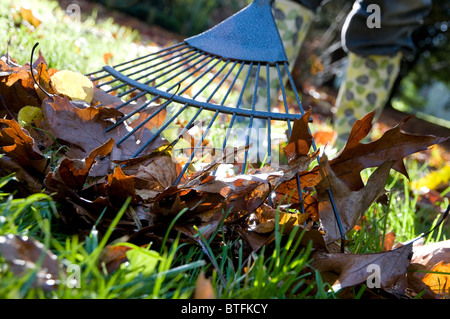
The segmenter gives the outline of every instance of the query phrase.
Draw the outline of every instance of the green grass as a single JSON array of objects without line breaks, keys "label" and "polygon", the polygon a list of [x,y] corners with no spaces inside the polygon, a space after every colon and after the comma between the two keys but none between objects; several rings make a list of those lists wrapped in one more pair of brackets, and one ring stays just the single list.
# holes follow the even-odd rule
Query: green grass
[{"label": "green grass", "polygon": [[[102,56],[106,53],[113,53],[112,61],[117,63],[129,60],[145,53],[147,49],[139,44],[140,37],[137,31],[115,24],[112,19],[97,19],[97,14],[87,15],[81,10],[81,22],[71,18],[65,14],[65,8],[60,8],[58,2],[54,1],[24,0],[19,1],[9,0],[2,0],[0,4],[0,24],[3,26],[0,31],[0,53],[6,54],[9,40],[10,41],[9,52],[10,56],[17,60],[21,65],[30,61],[31,49],[36,42],[40,43],[39,49],[47,61],[49,67],[60,70],[65,69],[87,73],[99,70],[105,63]],[[36,28],[23,22],[19,15],[16,19],[12,13],[18,14],[18,6],[32,9],[33,14],[43,22]]]},{"label": "green grass", "polygon": [[[316,284],[306,283],[305,278],[314,271],[308,267],[311,247],[299,249],[300,239],[300,228],[295,228],[286,240],[277,232],[273,251],[268,255],[263,252],[243,261],[242,248],[236,257],[233,251],[234,243],[225,241],[222,249],[213,251],[205,240],[205,246],[218,268],[214,268],[201,248],[193,245],[178,244],[178,240],[161,252],[151,250],[151,245],[145,248],[119,242],[114,245],[126,245],[133,248],[127,252],[128,262],[109,275],[104,268],[98,267],[100,255],[108,240],[116,224],[125,210],[126,204],[118,214],[103,238],[99,242],[95,227],[85,239],[76,236],[64,235],[58,231],[57,214],[55,204],[48,195],[35,194],[23,199],[15,199],[11,194],[3,193],[0,209],[1,222],[0,235],[12,234],[31,237],[44,243],[45,247],[58,256],[58,261],[67,268],[68,279],[75,278],[79,284],[78,288],[62,277],[61,281],[54,291],[48,292],[33,286],[34,270],[28,270],[17,278],[8,267],[3,257],[0,257],[0,298],[62,298],[67,299],[78,298],[187,298],[191,296],[201,269],[210,274],[219,298],[275,298],[298,297],[322,297],[328,294],[322,286],[313,296],[310,291],[316,291]],[[14,178],[8,175],[0,180],[2,187]],[[75,277],[71,269],[80,269]],[[239,259],[236,266],[235,258]]]},{"label": "green grass", "polygon": [[[221,237],[222,247],[210,246],[215,238],[201,240],[203,248],[198,245],[180,244],[178,240],[158,251],[152,250],[151,244],[147,247],[137,247],[119,240],[113,245],[127,245],[133,248],[127,255],[129,261],[114,272],[109,274],[99,261],[101,251],[105,246],[116,222],[121,218],[125,205],[101,241],[94,227],[89,235],[85,237],[61,233],[56,205],[48,195],[34,194],[26,198],[15,198],[11,193],[1,193],[0,216],[0,235],[12,234],[31,237],[40,241],[57,256],[60,264],[65,266],[68,270],[79,269],[80,273],[75,276],[79,283],[79,288],[70,286],[70,281],[62,279],[55,291],[45,291],[31,285],[33,274],[31,270],[17,278],[0,255],[0,298],[60,298],[64,299],[97,298],[189,298],[193,293],[198,276],[202,270],[209,276],[218,298],[337,298],[336,294],[329,290],[329,285],[322,280],[321,275],[310,266],[311,256],[311,246],[300,246],[301,228],[294,228],[289,235],[282,235],[280,231],[276,231],[274,241],[259,252],[244,259],[242,243]],[[347,236],[349,250],[354,253],[372,253],[382,251],[383,239],[386,232],[393,231],[396,235],[396,242],[403,242],[415,238],[430,229],[439,217],[423,209],[416,210],[417,195],[409,187],[408,179],[394,172],[385,188],[389,189],[389,205],[373,204],[361,224],[361,230],[351,231]],[[427,243],[446,239],[444,224],[426,238]],[[408,167],[412,177],[425,168],[410,159]],[[0,181],[2,187],[13,180],[14,176],[5,176]],[[214,236],[225,236],[220,227]],[[449,202],[445,200],[441,205],[445,207]],[[362,173],[369,176],[370,169]],[[425,215],[428,222],[422,220]],[[69,270],[68,276],[73,275]]]},{"label": "green grass", "polygon": [[[417,190],[412,189],[409,182],[416,180],[420,174],[428,174],[429,168],[426,163],[421,165],[413,159],[406,160],[410,180],[403,175],[399,173],[392,171],[385,188],[388,192],[388,204],[384,205],[379,203],[375,203],[370,207],[361,223],[361,230],[352,230],[347,236],[350,243],[349,249],[354,253],[368,253],[379,252],[382,250],[384,237],[388,232],[392,232],[396,235],[396,243],[408,241],[426,233],[436,225],[441,216],[436,214],[436,210],[423,206],[417,205],[419,200],[420,194]],[[436,242],[448,239],[447,235],[450,230],[450,226],[447,220],[434,231],[424,238],[426,243]],[[449,200],[445,195],[449,190],[444,190],[439,194],[444,200],[437,206],[441,211],[445,211],[449,204]],[[362,174],[367,179],[369,175],[373,170],[365,170]]]}]

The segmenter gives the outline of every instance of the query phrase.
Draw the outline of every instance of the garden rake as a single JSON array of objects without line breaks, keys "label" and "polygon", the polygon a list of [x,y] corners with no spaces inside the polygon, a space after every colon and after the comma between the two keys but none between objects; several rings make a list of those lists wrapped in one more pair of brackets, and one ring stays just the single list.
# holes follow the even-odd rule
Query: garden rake
[{"label": "garden rake", "polygon": [[[214,134],[213,139],[220,139],[221,148],[224,152],[234,128],[243,128],[242,134],[234,134],[247,147],[252,140],[264,147],[266,163],[271,163],[274,157],[272,153],[273,143],[272,123],[280,123],[287,127],[290,136],[292,132],[291,122],[300,118],[305,113],[288,66],[288,60],[272,12],[272,0],[255,0],[253,3],[214,27],[198,35],[186,39],[182,42],[154,53],[112,66],[105,66],[99,71],[88,74],[99,88],[122,99],[123,103],[117,105],[115,109],[130,110],[124,117],[114,123],[107,131],[121,125],[134,116],[151,108],[153,112],[115,143],[119,145],[164,112],[164,121],[153,128],[151,138],[141,141],[142,146],[132,157],[137,157],[160,136],[167,132],[173,123],[182,118],[188,119],[180,136],[197,125],[205,114],[210,114],[197,145],[191,149],[189,156],[174,184],[178,184],[190,165],[195,161],[196,152],[200,150],[218,117],[227,118],[229,122],[226,131]],[[289,114],[288,98],[284,81],[288,78],[300,114]],[[341,249],[343,252],[345,234],[330,190],[327,191],[341,236]],[[304,207],[300,180],[298,172],[296,178],[301,211],[304,212]],[[241,174],[250,160],[249,148],[245,148]],[[267,99],[265,109],[256,108],[256,99]],[[281,89],[280,97],[270,97],[272,87]],[[253,136],[256,128],[263,129],[265,135]],[[258,91],[261,87],[266,96],[258,96]],[[313,139],[312,146],[315,152],[316,146]],[[280,113],[278,106],[285,109]]]}]

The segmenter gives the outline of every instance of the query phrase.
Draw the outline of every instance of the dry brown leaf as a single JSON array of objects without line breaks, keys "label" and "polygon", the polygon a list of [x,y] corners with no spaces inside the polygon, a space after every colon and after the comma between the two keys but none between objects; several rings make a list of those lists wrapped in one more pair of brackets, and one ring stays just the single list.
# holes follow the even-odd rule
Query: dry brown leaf
[{"label": "dry brown leaf", "polygon": [[352,191],[338,178],[330,167],[325,155],[320,162],[320,172],[322,180],[316,186],[317,193],[319,204],[319,215],[322,227],[325,232],[324,238],[327,244],[331,243],[339,239],[341,236],[327,190],[330,189],[341,221],[344,233],[345,234],[353,228],[371,205],[377,198],[385,192],[384,187],[394,161],[388,161],[384,163],[372,174],[364,187],[358,191]]},{"label": "dry brown leaf", "polygon": [[419,243],[419,244],[414,245],[413,250],[414,253],[412,259],[412,263],[420,264],[430,269],[435,265],[442,261],[446,263],[450,263],[450,240],[442,241],[425,245]]},{"label": "dry brown leaf", "polygon": [[17,161],[20,165],[26,169],[30,169],[42,174],[46,168],[47,164],[47,160],[35,145],[34,140],[25,129],[21,128],[15,120],[0,119],[0,152]]},{"label": "dry brown leaf", "polygon": [[[378,280],[380,286],[378,287],[397,295],[403,294],[406,287],[406,273],[409,266],[412,253],[412,243],[390,251],[371,254],[354,254],[332,253],[319,252],[313,255],[313,267],[321,272],[333,271],[339,274],[338,281],[333,285],[333,289],[336,291],[346,287],[354,286],[369,281],[376,286]],[[375,269],[380,270],[377,274]]]},{"label": "dry brown leaf", "polygon": [[400,122],[397,126],[385,132],[379,140],[362,145],[361,140],[367,136],[372,126],[372,121],[374,113],[373,111],[354,124],[346,145],[343,149],[334,159],[330,161],[330,165],[338,177],[345,182],[350,189],[357,190],[364,186],[360,174],[363,169],[370,167],[377,167],[387,161],[394,160],[395,162],[392,168],[397,171],[408,177],[408,174],[403,162],[403,158],[411,154],[427,149],[429,146],[443,142],[447,139],[442,137],[413,135],[402,132],[401,129],[412,116],[407,117]]},{"label": "dry brown leaf", "polygon": [[[430,298],[435,299],[445,297],[450,294],[448,285],[449,279],[449,275],[444,274],[449,272],[450,256],[450,240],[447,240],[425,245],[421,243],[416,243],[413,247],[413,256],[411,262],[410,272],[408,276],[408,281],[412,289],[417,293],[419,293],[425,290],[425,298]],[[434,274],[430,272],[443,272],[440,274]]]},{"label": "dry brown leaf", "polygon": [[111,151],[114,145],[114,141],[115,140],[111,139],[104,144],[96,148],[90,152],[87,158],[83,159],[74,159],[64,158],[58,166],[56,171],[59,178],[62,181],[69,187],[75,190],[81,190],[88,176],[89,172],[91,168],[95,163],[97,157],[104,157],[108,155]]},{"label": "dry brown leaf", "polygon": [[310,110],[303,114],[303,116],[299,119],[294,121],[292,132],[287,145],[283,149],[285,155],[289,163],[295,160],[300,156],[308,155],[312,144],[312,136],[310,133],[308,124],[311,116],[312,111]]},{"label": "dry brown leaf", "polygon": [[39,267],[35,279],[34,285],[48,291],[57,289],[59,282],[59,264],[57,258],[53,253],[46,249],[43,244],[35,240],[25,236],[21,237],[13,235],[9,235],[5,236],[0,236],[0,253],[7,262],[15,275],[19,276],[23,275],[25,271],[34,269]]},{"label": "dry brown leaf", "polygon": [[383,251],[388,251],[392,249],[395,241],[396,237],[395,233],[392,231],[390,232],[389,232],[385,235],[383,245]]},{"label": "dry brown leaf", "polygon": [[165,189],[173,184],[178,176],[177,164],[173,161],[172,157],[165,154],[162,154],[154,158],[150,163],[140,166],[135,175],[136,181],[136,188],[139,195],[144,199],[149,199],[154,198]]},{"label": "dry brown leaf", "polygon": [[[350,189],[355,191],[361,189],[364,185],[360,175],[361,171],[366,168],[379,166],[386,161],[395,161],[392,168],[408,177],[408,174],[403,162],[404,157],[417,152],[425,150],[432,145],[440,143],[448,139],[448,137],[444,137],[413,135],[402,132],[402,128],[411,116],[405,118],[395,127],[385,132],[381,138],[375,141],[366,144],[360,143],[371,131],[374,112],[371,112],[362,119],[355,122],[345,147],[330,161],[330,165],[335,173]],[[311,170],[300,174],[301,182],[303,186],[313,186],[317,183],[318,165]],[[291,187],[296,184],[292,181],[290,181]]]},{"label": "dry brown leaf", "polygon": [[136,200],[135,185],[134,187],[135,179],[134,181],[135,176],[128,176],[124,174],[119,165],[114,170],[113,174],[108,175],[106,188],[107,194],[112,204],[117,207],[121,207],[128,197],[130,197]]},{"label": "dry brown leaf", "polygon": [[[128,133],[127,129],[123,124],[108,132],[104,132],[112,123],[108,119],[116,119],[124,115],[113,108],[97,107],[90,106],[86,108],[81,108],[77,107],[65,97],[54,96],[53,101],[49,99],[45,100],[42,107],[47,128],[56,138],[70,145],[70,151],[65,155],[70,158],[86,158],[91,151],[107,142],[112,137],[116,142]],[[129,160],[142,146],[136,139],[133,134],[118,146],[116,144],[111,152],[110,161]],[[146,155],[158,147],[167,142],[158,136],[154,141],[143,150],[142,155]],[[108,172],[109,162],[104,162],[103,166],[96,167],[91,172],[91,176],[105,176]],[[144,128],[143,141],[150,139],[155,135],[150,131]],[[139,163],[138,159],[134,160]]]},{"label": "dry brown leaf", "polygon": [[0,100],[0,116],[2,117],[7,116],[16,119],[18,113],[21,108],[28,105],[33,106],[40,107],[41,104],[34,88],[34,83],[30,75],[30,69],[29,65],[19,66],[11,61],[7,64],[7,59],[3,56],[0,61],[0,96],[2,97]]},{"label": "dry brown leaf", "polygon": [[[256,220],[251,221],[256,225],[250,225],[250,229],[255,232],[263,234],[272,232],[275,230],[275,226],[277,210],[266,204],[264,204],[257,208],[254,214]],[[278,212],[279,226],[283,228],[284,232],[289,233],[292,228],[297,225],[303,225],[308,218],[309,218],[309,214],[289,213],[279,209]]]},{"label": "dry brown leaf", "polygon": [[100,264],[104,264],[108,273],[112,273],[119,268],[121,264],[127,260],[126,253],[129,250],[133,248],[121,245],[107,245],[103,250],[102,254],[100,258]]}]

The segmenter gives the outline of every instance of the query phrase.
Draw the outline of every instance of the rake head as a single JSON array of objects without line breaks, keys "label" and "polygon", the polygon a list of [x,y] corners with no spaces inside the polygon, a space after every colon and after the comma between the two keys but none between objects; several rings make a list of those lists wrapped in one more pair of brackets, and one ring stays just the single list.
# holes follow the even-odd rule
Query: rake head
[{"label": "rake head", "polygon": [[[300,118],[305,113],[294,83],[280,36],[272,14],[271,0],[255,0],[252,4],[211,29],[173,46],[145,56],[113,66],[104,66],[102,70],[88,74],[99,88],[120,98],[122,102],[115,107],[126,115],[112,125],[109,130],[139,117],[139,122],[115,143],[120,144],[132,136],[144,136],[139,131],[151,127],[153,133],[150,138],[141,140],[142,146],[132,157],[136,157],[149,149],[159,136],[178,141],[191,130],[200,131],[201,136],[194,144],[186,142],[177,145],[186,158],[185,163],[175,183],[177,184],[193,163],[210,155],[211,149],[205,154],[204,142],[208,139],[214,150],[224,151],[231,142],[236,146],[254,144],[252,148],[245,148],[240,169],[242,174],[250,163],[276,163],[280,158],[277,140],[287,130],[289,137],[292,131],[292,121]],[[286,86],[289,82],[295,106],[295,113],[289,113],[292,104],[288,103]],[[300,180],[297,173],[297,186],[302,209],[304,212]],[[336,221],[341,229],[339,217],[335,210]],[[329,191],[331,203],[334,199]],[[313,140],[312,147],[317,150]]]}]

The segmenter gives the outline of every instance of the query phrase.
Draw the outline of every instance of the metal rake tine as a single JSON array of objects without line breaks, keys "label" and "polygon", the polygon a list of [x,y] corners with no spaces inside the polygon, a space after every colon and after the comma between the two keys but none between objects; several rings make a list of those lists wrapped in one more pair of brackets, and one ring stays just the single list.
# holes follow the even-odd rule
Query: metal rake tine
[{"label": "metal rake tine", "polygon": [[[156,136],[160,135],[165,128],[179,115],[187,108],[187,104],[185,104],[176,114],[176,115],[171,118],[166,124],[156,132],[153,138],[152,138],[141,147],[133,156],[134,157],[136,156],[144,150],[156,137]],[[206,74],[208,72],[204,72],[202,76],[198,77],[195,81],[188,85],[188,86],[183,92],[191,86],[198,80]],[[206,85],[204,85],[197,94],[197,95],[201,93],[206,87]],[[186,127],[191,126],[192,126],[193,122],[192,120]],[[208,71],[217,64],[220,60],[212,66]],[[219,72],[219,74],[228,63],[229,61],[226,64]],[[147,119],[143,122],[147,123],[146,122],[151,119]],[[197,71],[193,71],[194,74]],[[156,112],[155,113],[159,112],[159,110]],[[139,127],[144,124],[140,125]]]},{"label": "metal rake tine", "polygon": [[[115,123],[106,129],[105,132],[108,132],[121,124],[128,119],[134,115],[138,113],[145,108],[150,104],[157,100],[160,96],[155,96],[154,98],[145,102],[145,103],[135,110],[134,110],[130,113],[126,115]],[[123,104],[121,105],[116,107],[116,109],[119,109],[121,107],[125,106],[127,104]],[[144,96],[145,94],[141,95]],[[131,101],[126,101],[129,102]]]},{"label": "metal rake tine", "polygon": [[[123,72],[134,68],[154,61],[167,56],[171,55],[168,59],[164,60],[164,62],[166,62],[175,59],[188,53],[195,50],[195,49],[188,46],[184,46],[184,47],[179,48],[176,50],[167,52],[161,55],[159,55],[148,60],[143,61],[139,63],[130,66],[117,71],[122,72]],[[173,55],[175,53],[179,52],[185,49],[188,48],[188,50],[184,52],[177,54],[178,55]],[[132,75],[137,73],[136,72],[134,72],[126,76]],[[147,66],[146,69],[153,67],[154,66]],[[161,51],[157,52],[161,54]],[[161,63],[157,63],[156,65],[160,64]]]},{"label": "metal rake tine", "polygon": [[[243,68],[244,64],[245,63],[241,63],[237,73],[229,87],[224,97],[221,102],[221,105],[225,105],[224,104],[228,97],[231,91],[235,84],[235,83],[239,76]],[[225,78],[228,78],[229,75],[236,66],[238,62],[239,61],[235,61],[233,65],[229,71],[228,72]]]},{"label": "metal rake tine", "polygon": [[[269,82],[270,76],[270,67],[268,63],[266,64],[267,90],[267,99],[268,111],[270,114],[271,110],[271,105],[270,86],[270,80]],[[267,132],[268,136],[267,140],[268,146],[267,145],[268,155],[268,162],[271,163],[271,119],[270,115],[267,119],[268,127],[267,126],[268,131]]]},{"label": "metal rake tine", "polygon": [[[252,102],[252,111],[255,111],[255,107],[257,95],[259,77],[261,64],[259,63],[258,62],[256,73],[254,90]],[[250,141],[251,132],[253,123],[253,115],[251,115],[249,120],[249,124],[247,128],[246,145],[249,145]],[[247,148],[244,153],[244,164],[241,169],[241,174],[244,174],[247,163],[248,155],[248,148]]]},{"label": "metal rake tine", "polygon": [[[196,113],[186,126],[187,127],[192,127],[194,122],[199,115],[203,110],[203,107],[200,107]],[[177,179],[174,184],[175,185],[177,185],[181,179],[182,175],[184,174],[186,170],[188,165],[185,164],[182,170],[182,171],[177,178]]]},{"label": "metal rake tine", "polygon": [[[247,85],[253,65],[252,61],[249,66],[249,69],[246,76],[238,99],[236,104],[236,108],[240,108],[241,103],[244,91]],[[225,151],[227,142],[233,125],[237,114],[233,112],[232,117],[232,118],[228,127],[227,130],[224,140],[222,148],[222,151]],[[246,63],[241,63],[240,67],[236,75],[233,80],[233,81],[227,93],[221,103],[221,105],[223,105],[227,98],[229,94],[240,74],[245,64]],[[217,170],[217,168],[213,173],[214,176]]]},{"label": "metal rake tine", "polygon": [[217,117],[219,113],[219,109],[218,111],[217,109],[213,117],[205,130],[205,131],[202,136],[200,141],[198,142],[196,147],[193,149],[188,161],[184,166],[182,170],[174,183],[174,185],[178,185],[182,177],[192,162],[193,159],[195,155],[196,150],[201,148],[203,142],[212,125]]},{"label": "metal rake tine", "polygon": [[[167,59],[162,62],[152,65],[146,67],[146,69],[150,69],[154,67],[170,61],[186,54],[195,50],[194,48],[190,48],[188,51],[172,56],[168,59]],[[163,68],[158,69],[146,74],[142,77],[148,76],[174,64],[179,63],[179,62],[192,56],[194,53],[186,57],[181,60],[176,61]],[[156,57],[147,61],[142,62],[139,64],[131,66],[134,68],[142,64],[148,63],[154,60],[160,59],[166,55],[173,54],[172,52],[165,54],[161,56]],[[119,79],[112,79],[112,80],[105,82],[104,82],[97,86],[99,88],[106,85],[119,81]],[[137,74],[143,70],[141,69],[138,70],[128,74],[125,75],[128,77]],[[118,70],[119,72],[123,72],[125,70]],[[130,69],[132,67],[130,67],[126,69]]]},{"label": "metal rake tine", "polygon": [[[230,62],[230,60],[227,60],[224,65],[220,68],[220,70],[215,73],[213,77],[201,88],[199,92],[196,93],[193,97],[194,100],[209,84],[214,81],[217,77],[226,67]],[[210,95],[206,101],[207,102],[209,102],[224,82],[226,79],[226,78],[231,71],[231,69],[224,78],[223,78]],[[219,62],[223,60],[221,59],[220,59]]]},{"label": "metal rake tine", "polygon": [[[218,61],[217,61],[201,74],[201,75],[196,77],[194,81],[192,82],[185,88],[179,93],[180,95],[187,91],[190,87],[198,81],[205,75],[211,71],[221,60],[220,58]],[[193,75],[199,71],[204,67],[210,63],[216,58],[212,57],[211,56],[210,60],[205,62],[204,64],[197,68],[185,77],[181,82],[183,82],[187,79],[192,77],[192,75]],[[200,92],[204,90],[205,87],[206,89],[206,85],[205,85]]]},{"label": "metal rake tine", "polygon": [[[242,62],[237,72],[225,95],[222,100],[220,105],[224,105],[224,104],[228,97],[231,91],[234,86],[237,79],[238,79],[241,72],[245,64],[243,63]],[[233,113],[232,118],[229,125],[227,129],[226,135],[224,139],[222,150],[222,152],[224,152],[226,147],[227,140],[231,131],[231,129],[234,123],[234,121],[236,117],[236,113]],[[238,62],[239,61],[235,61],[233,65],[228,72],[225,78],[228,78],[229,75],[236,66]],[[212,175],[215,175],[217,171],[217,167],[212,173]]]},{"label": "metal rake tine", "polygon": [[[151,53],[147,55],[130,60],[119,64],[114,65],[113,67],[116,68],[120,66],[126,65],[148,57],[154,55],[159,54],[166,51],[171,50],[182,45],[189,47],[186,43],[182,42],[158,51],[158,52]],[[99,73],[105,71],[103,70],[99,70],[101,71],[97,71],[86,74],[88,77]],[[107,74],[107,75],[99,77],[93,78],[92,81],[96,81],[106,77],[110,74]]]},{"label": "metal rake tine", "polygon": [[[159,71],[166,70],[166,71],[156,77],[154,77],[151,79],[145,82],[145,84],[147,84],[153,81],[155,81],[159,78],[170,73],[175,70],[183,66],[193,60],[201,56],[201,52],[197,52],[190,55],[188,60],[184,61],[185,59],[180,60],[172,63],[170,64],[171,68],[167,68],[167,66],[162,67],[148,74],[152,74]],[[114,91],[123,87],[127,85],[128,84],[124,83],[120,85],[119,85],[108,90],[106,92]],[[136,90],[136,87],[125,92],[120,94],[119,96],[123,96],[128,94]],[[149,75],[147,74],[142,76],[135,79],[135,80],[139,80]],[[183,73],[187,70],[183,70],[179,73]]]},{"label": "metal rake tine", "polygon": [[[188,106],[188,104],[184,104],[184,106],[180,108],[177,113],[172,116],[169,120],[165,122],[153,136],[153,137],[146,141],[143,145],[136,153],[132,155],[132,159],[136,157],[147,147],[171,124]],[[183,130],[179,135],[180,137],[183,133],[184,134],[186,126]]]},{"label": "metal rake tine", "polygon": [[[120,140],[117,145],[125,140],[139,129],[149,121],[167,106],[173,100],[171,99],[170,99],[166,102],[159,108],[153,114],[147,118]],[[183,90],[178,94],[181,94],[184,92],[199,80],[206,74],[216,65],[222,60],[219,60],[214,64],[200,76],[198,77]],[[211,58],[210,60],[206,62],[201,66],[199,67],[190,74],[187,76],[177,84],[179,89],[179,87],[181,82],[182,82],[189,77],[194,73],[195,73],[206,65],[210,63],[214,58]],[[206,84],[198,93],[199,94],[206,88]],[[177,92],[174,93],[172,97],[179,92],[177,88]],[[175,86],[174,84],[169,90]]]},{"label": "metal rake tine", "polygon": [[[117,69],[118,67],[132,63],[140,60],[145,59],[153,55],[159,54],[163,52],[171,50],[180,46],[191,47],[184,42],[180,42],[172,46],[162,49],[157,52],[150,53],[146,55],[133,59],[128,61],[113,65],[113,68]],[[85,75],[89,76],[100,73],[102,70],[94,72],[92,72]],[[93,80],[98,80],[102,78],[100,78],[96,78]]]},{"label": "metal rake tine", "polygon": [[[327,192],[333,211],[339,230],[341,237],[341,252],[345,252],[345,232],[344,234],[342,223],[340,219],[339,214],[336,207],[333,195],[331,191],[331,189],[327,189]],[[287,72],[288,74],[290,83],[296,96],[297,102],[302,112],[304,115],[304,111],[297,92],[291,73],[289,71]],[[318,150],[313,137],[312,142],[312,146],[314,150],[314,151]],[[317,158],[318,164],[320,164],[320,155],[318,155]],[[287,66],[285,62],[285,66],[287,70],[288,70]],[[309,127],[308,125],[308,129],[309,131]]]},{"label": "metal rake tine", "polygon": [[[280,68],[278,63],[277,62],[276,66],[280,83],[280,85],[282,93],[284,105],[286,113],[289,113],[286,96],[285,90],[281,73]],[[296,178],[297,187],[298,191],[299,201],[301,203],[300,208],[301,206],[301,213],[305,213],[303,196],[300,178],[298,173],[297,171]],[[289,133],[289,136],[293,135],[292,134],[292,130],[290,120],[288,119],[287,121]]]},{"label": "metal rake tine", "polygon": [[[139,80],[149,76],[153,74],[163,70],[167,70],[170,67],[173,67],[168,72],[165,72],[143,83],[149,83],[155,81],[161,77],[162,76],[168,74],[173,71],[178,69],[179,67],[183,66],[199,57],[201,53],[197,51],[193,52],[184,58],[159,68],[143,75],[133,80]],[[159,63],[153,66],[158,66],[166,62],[167,60],[166,61]],[[176,67],[172,66],[178,65],[176,64],[180,64]]]},{"label": "metal rake tine", "polygon": [[154,117],[165,108],[173,101],[171,100],[167,100],[167,101],[160,105],[160,107],[153,113],[132,130],[129,132],[116,143],[117,146],[124,142],[124,141],[136,132],[142,127],[146,124]]}]

